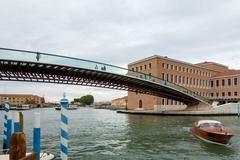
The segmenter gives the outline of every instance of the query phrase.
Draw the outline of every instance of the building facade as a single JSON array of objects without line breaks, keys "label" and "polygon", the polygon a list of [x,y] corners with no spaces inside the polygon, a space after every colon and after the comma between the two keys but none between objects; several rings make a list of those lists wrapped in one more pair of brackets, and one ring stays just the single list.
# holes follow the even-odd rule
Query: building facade
[{"label": "building facade", "polygon": [[111,101],[111,106],[114,106],[122,108],[126,108],[128,101],[128,97],[126,96],[124,97],[118,98]]},{"label": "building facade", "polygon": [[[229,70],[227,66],[220,64],[212,62],[206,62],[195,64],[193,64],[161,56],[156,55],[128,64],[128,69],[134,71],[143,73],[147,75],[153,76],[176,84],[186,88],[204,97],[219,103],[236,102],[240,100],[239,94],[240,72],[239,70]],[[147,110],[152,110],[156,108],[163,108],[167,110],[176,109],[181,109],[187,106],[180,102],[169,99],[153,96],[132,92],[128,92],[128,109],[137,109],[141,108]]]},{"label": "building facade", "polygon": [[36,95],[26,94],[0,94],[0,103],[3,105],[5,102],[8,96],[10,103],[10,105],[13,106],[20,106],[24,104],[29,104],[36,105],[36,107],[41,107],[45,102],[44,98]]}]

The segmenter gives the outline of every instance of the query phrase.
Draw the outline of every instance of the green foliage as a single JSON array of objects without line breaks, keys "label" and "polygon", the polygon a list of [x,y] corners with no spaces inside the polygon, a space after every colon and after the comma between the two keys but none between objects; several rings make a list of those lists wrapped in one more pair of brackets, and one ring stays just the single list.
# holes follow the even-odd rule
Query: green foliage
[{"label": "green foliage", "polygon": [[80,103],[84,105],[89,105],[93,104],[94,100],[94,97],[91,95],[85,95],[84,97],[83,95],[80,99]]},{"label": "green foliage", "polygon": [[94,97],[91,95],[84,95],[86,96],[82,96],[81,98],[74,98],[73,104],[74,103],[81,103],[83,105],[89,105],[93,104],[94,100]]}]

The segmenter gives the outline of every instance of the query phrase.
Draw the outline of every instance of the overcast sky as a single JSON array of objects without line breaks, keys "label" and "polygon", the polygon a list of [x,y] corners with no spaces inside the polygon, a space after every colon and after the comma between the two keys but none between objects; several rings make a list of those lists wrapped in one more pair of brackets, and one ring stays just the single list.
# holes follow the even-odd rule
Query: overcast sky
[{"label": "overcast sky", "polygon": [[[10,0],[0,2],[0,47],[28,50],[58,54],[103,62],[119,66],[126,67],[128,63],[156,54],[193,63],[197,63],[203,61],[212,61],[221,63],[236,69],[240,68],[240,0],[71,0],[67,1],[59,0],[20,0],[16,1]],[[0,93],[21,93],[36,94],[44,97],[48,100],[55,101],[59,101],[64,91],[69,98],[77,97],[87,94],[94,94],[96,101],[105,101],[126,95],[127,92],[96,88],[76,86],[68,86],[52,84],[30,83],[0,82]]]}]

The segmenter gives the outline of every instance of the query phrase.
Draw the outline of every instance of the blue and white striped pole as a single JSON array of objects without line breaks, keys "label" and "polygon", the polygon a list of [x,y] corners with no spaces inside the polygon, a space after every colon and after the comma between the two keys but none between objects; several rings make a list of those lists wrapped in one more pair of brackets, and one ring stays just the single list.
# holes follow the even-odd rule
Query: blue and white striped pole
[{"label": "blue and white striped pole", "polygon": [[5,150],[9,150],[10,145],[10,141],[12,132],[12,116],[10,110],[10,104],[8,96],[5,103],[5,108],[4,123],[4,134],[3,149]]},{"label": "blue and white striped pole", "polygon": [[12,133],[12,113],[9,111],[7,115],[7,119],[8,117],[7,122],[7,148],[9,151],[10,146],[10,142]]},{"label": "blue and white striped pole", "polygon": [[35,113],[34,116],[34,122],[33,137],[33,152],[37,153],[38,157],[38,160],[40,160],[40,132],[41,134],[40,125],[40,113]]},{"label": "blue and white striped pole", "polygon": [[5,102],[5,106],[4,109],[5,107],[4,118],[4,128],[3,143],[3,148],[4,150],[7,149],[7,118],[8,120],[7,115],[10,109],[10,106],[8,96]]},{"label": "blue and white striped pole", "polygon": [[14,128],[14,133],[16,133],[20,131],[20,126],[19,117],[19,113],[18,112],[14,112],[13,114]]},{"label": "blue and white striped pole", "polygon": [[65,98],[65,93],[63,99],[62,98],[60,102],[61,104],[61,159],[63,160],[67,160],[68,158],[68,137],[69,139],[68,132],[68,117],[67,113],[68,103],[68,99]]}]

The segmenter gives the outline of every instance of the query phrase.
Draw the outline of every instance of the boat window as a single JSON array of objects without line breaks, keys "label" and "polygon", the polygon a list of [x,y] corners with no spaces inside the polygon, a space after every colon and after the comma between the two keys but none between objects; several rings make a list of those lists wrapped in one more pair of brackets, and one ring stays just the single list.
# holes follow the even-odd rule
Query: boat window
[{"label": "boat window", "polygon": [[217,123],[216,123],[212,125],[216,128],[222,128],[222,125]]},{"label": "boat window", "polygon": [[206,128],[211,126],[207,123],[202,123],[204,124],[200,124],[201,129],[202,128]]}]

